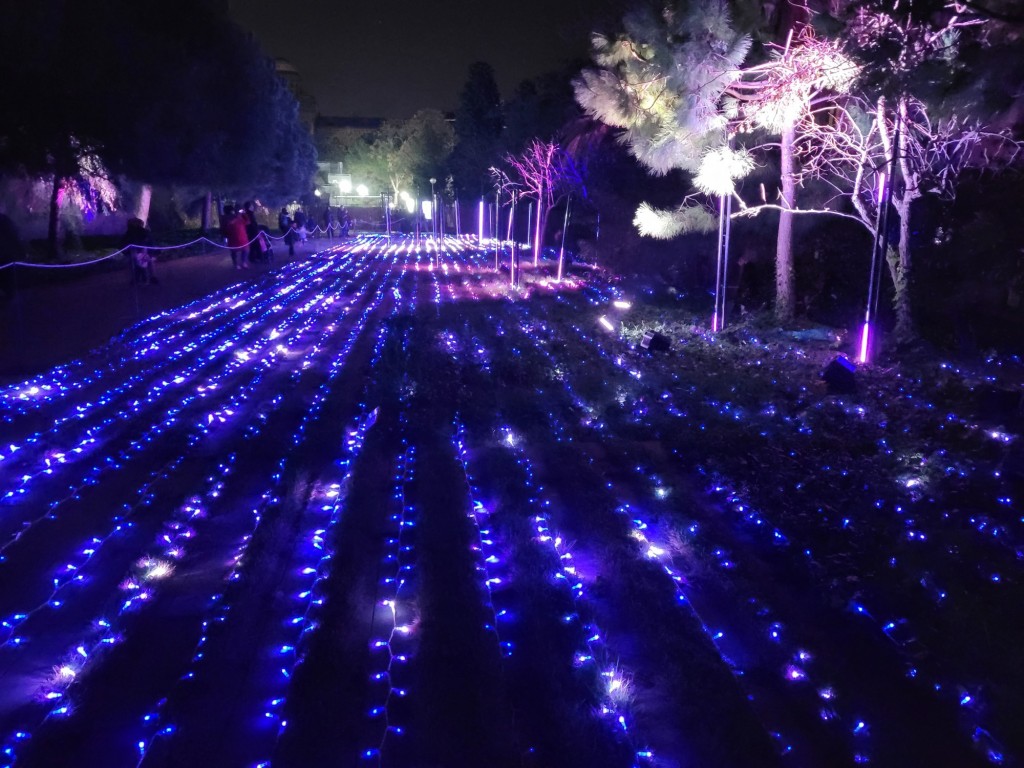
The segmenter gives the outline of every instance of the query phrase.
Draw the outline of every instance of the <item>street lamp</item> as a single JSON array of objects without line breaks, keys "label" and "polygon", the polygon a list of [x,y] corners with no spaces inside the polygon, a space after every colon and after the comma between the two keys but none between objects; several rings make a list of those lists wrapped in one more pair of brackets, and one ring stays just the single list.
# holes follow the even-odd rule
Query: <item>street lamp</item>
[{"label": "street lamp", "polygon": [[432,235],[436,244],[437,236],[437,199],[435,190],[436,178],[432,177],[429,180],[431,186],[432,198],[431,216],[432,220]]}]

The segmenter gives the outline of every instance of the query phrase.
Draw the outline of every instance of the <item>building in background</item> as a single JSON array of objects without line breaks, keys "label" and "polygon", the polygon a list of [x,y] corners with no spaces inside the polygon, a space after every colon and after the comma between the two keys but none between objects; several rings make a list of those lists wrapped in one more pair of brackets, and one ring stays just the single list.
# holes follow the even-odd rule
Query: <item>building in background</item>
[{"label": "building in background", "polygon": [[299,71],[291,62],[280,58],[275,60],[275,68],[278,75],[285,81],[299,105],[299,116],[302,123],[313,133],[315,126],[318,111],[316,99],[303,87]]}]

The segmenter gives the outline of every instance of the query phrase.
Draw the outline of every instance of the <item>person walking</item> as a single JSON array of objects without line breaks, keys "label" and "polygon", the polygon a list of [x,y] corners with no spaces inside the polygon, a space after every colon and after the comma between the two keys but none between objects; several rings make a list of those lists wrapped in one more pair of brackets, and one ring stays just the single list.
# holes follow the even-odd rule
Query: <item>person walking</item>
[{"label": "person walking", "polygon": [[333,211],[329,204],[325,209],[323,215],[324,230],[327,238],[332,239],[334,235],[333,226],[332,227]]},{"label": "person walking", "polygon": [[153,272],[153,258],[148,249],[151,244],[151,236],[143,221],[136,217],[128,220],[125,234],[122,239],[122,248],[124,248],[130,264],[132,284],[140,284],[144,285],[155,284],[159,282]]},{"label": "person walking", "polygon": [[262,261],[262,251],[259,227],[256,217],[255,203],[250,200],[244,203],[242,212],[242,216],[245,222],[247,242],[249,243],[248,261],[251,263]]},{"label": "person walking", "polygon": [[247,255],[248,242],[245,219],[237,210],[225,205],[222,220],[222,231],[225,235],[233,264],[236,270],[250,267]]},{"label": "person walking", "polygon": [[293,231],[301,242],[305,242],[307,237],[307,227],[306,229],[307,218],[305,213],[300,207],[294,212],[293,219]]}]

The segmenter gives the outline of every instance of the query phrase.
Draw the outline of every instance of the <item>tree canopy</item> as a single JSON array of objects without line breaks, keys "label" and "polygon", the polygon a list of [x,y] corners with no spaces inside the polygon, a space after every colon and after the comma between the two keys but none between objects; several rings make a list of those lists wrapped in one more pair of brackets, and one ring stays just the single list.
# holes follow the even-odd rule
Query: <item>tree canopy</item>
[{"label": "tree canopy", "polygon": [[504,120],[501,98],[491,65],[485,62],[476,62],[470,66],[467,80],[460,94],[459,102],[455,115],[454,133],[455,142],[451,157],[451,169],[455,188],[458,192],[473,196],[482,194],[484,190],[490,188],[489,168],[493,165],[500,154]]},{"label": "tree canopy", "polygon": [[100,4],[42,0],[10,5],[0,28],[0,44],[5,52],[0,72],[15,109],[5,109],[0,117],[0,162],[8,171],[61,176],[74,173],[83,149],[96,152],[111,172],[144,182],[202,186],[284,197],[303,191],[316,167],[311,137],[298,121],[296,103],[257,44],[209,0],[186,0],[172,4],[148,0],[114,0]]}]

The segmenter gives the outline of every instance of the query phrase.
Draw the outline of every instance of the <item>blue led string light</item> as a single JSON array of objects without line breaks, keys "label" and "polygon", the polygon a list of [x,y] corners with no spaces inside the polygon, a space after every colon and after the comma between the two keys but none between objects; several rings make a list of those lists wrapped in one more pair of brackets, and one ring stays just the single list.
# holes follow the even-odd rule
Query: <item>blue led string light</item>
[{"label": "blue led string light", "polygon": [[[148,594],[144,591],[140,591],[136,594],[134,594],[123,604],[123,610],[128,610],[135,604],[139,602],[145,602],[141,596]],[[108,643],[115,641],[117,636],[111,635],[106,637],[103,642]],[[61,707],[58,707],[53,710],[57,714],[66,714],[66,711],[61,712]],[[17,744],[23,741],[23,737],[18,737],[16,736],[14,740]],[[296,335],[297,336],[301,335],[305,329],[304,327],[300,327]],[[165,532],[164,537],[170,545],[172,539],[168,539],[169,534]],[[187,536],[190,535],[186,529],[181,535]],[[305,369],[305,365],[302,369],[296,369],[295,373]],[[359,324],[360,328],[365,322],[365,316],[363,322]],[[326,303],[329,307],[330,302]],[[279,402],[281,402],[278,399],[275,403]],[[177,536],[178,532],[173,534]],[[378,295],[378,300],[381,298]],[[104,622],[108,624],[110,622]]]},{"label": "blue led string light", "polygon": [[[416,507],[407,496],[407,489],[415,478],[415,449],[403,434],[401,441],[402,450],[396,462],[385,543],[382,559],[383,577],[378,586],[371,626],[371,683],[369,716],[374,725],[367,739],[373,746],[359,750],[362,758],[381,766],[389,737],[402,735],[404,731],[391,706],[394,699],[407,697],[409,683],[405,665],[415,654],[418,644],[416,632],[416,598],[417,590],[415,546]],[[399,418],[404,433],[407,414],[403,411]]]}]

